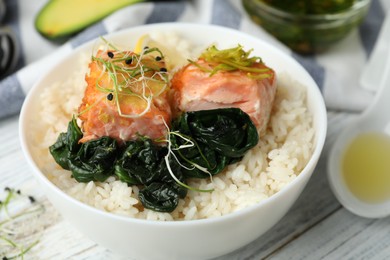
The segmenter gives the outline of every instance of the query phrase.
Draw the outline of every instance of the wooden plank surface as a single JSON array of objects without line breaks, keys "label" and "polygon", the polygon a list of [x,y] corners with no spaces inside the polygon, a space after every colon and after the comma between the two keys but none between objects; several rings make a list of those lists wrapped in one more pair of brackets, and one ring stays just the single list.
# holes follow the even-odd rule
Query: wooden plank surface
[{"label": "wooden plank surface", "polygon": [[[326,176],[326,162],[328,152],[337,135],[352,116],[345,114],[329,113],[329,126],[326,144],[318,165],[310,181],[297,201],[283,219],[265,234],[241,249],[219,258],[232,260],[251,259],[385,259],[390,258],[390,218],[376,220],[360,218],[348,212],[338,203],[330,189]],[[124,259],[97,245],[74,228],[60,216],[46,198],[30,173],[30,169],[23,157],[19,143],[18,134],[18,117],[11,117],[0,122],[0,192],[6,187],[18,188],[25,194],[32,194],[38,201],[45,206],[46,210],[40,218],[45,221],[42,229],[36,234],[39,238],[39,243],[27,254],[25,259],[107,259],[120,260]]]}]

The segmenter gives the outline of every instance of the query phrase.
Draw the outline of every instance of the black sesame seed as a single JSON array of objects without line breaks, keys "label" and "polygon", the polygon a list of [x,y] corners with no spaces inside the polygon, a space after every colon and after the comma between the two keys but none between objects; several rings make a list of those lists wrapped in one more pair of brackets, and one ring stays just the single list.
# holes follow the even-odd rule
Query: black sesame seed
[{"label": "black sesame seed", "polygon": [[16,191],[17,194],[21,194],[21,191],[19,190]]},{"label": "black sesame seed", "polygon": [[113,94],[111,93],[110,92],[107,96],[107,98],[109,101],[113,100]]},{"label": "black sesame seed", "polygon": [[158,56],[154,59],[157,61],[161,61],[163,59],[159,56]]},{"label": "black sesame seed", "polygon": [[36,201],[34,197],[32,196],[28,196],[29,199],[31,203],[34,203]]},{"label": "black sesame seed", "polygon": [[4,190],[8,192],[12,191],[11,190],[9,187],[5,187]]},{"label": "black sesame seed", "polygon": [[126,60],[125,63],[128,65],[132,63],[132,58],[130,58]]},{"label": "black sesame seed", "polygon": [[145,46],[144,49],[144,50],[149,49],[149,46]]},{"label": "black sesame seed", "polygon": [[2,260],[7,260],[9,259],[5,256],[3,256]]},{"label": "black sesame seed", "polygon": [[163,72],[167,72],[167,69],[165,68],[160,68],[160,71]]},{"label": "black sesame seed", "polygon": [[108,53],[107,51],[107,55],[111,58],[115,57],[114,56],[114,53],[109,51]]}]

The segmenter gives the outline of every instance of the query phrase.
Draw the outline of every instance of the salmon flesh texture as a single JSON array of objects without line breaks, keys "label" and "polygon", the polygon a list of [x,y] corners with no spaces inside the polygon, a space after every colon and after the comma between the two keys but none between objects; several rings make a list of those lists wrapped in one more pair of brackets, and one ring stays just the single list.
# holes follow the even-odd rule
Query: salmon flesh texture
[{"label": "salmon flesh texture", "polygon": [[[89,65],[90,73],[86,75],[87,86],[79,110],[79,118],[82,122],[82,127],[84,134],[81,142],[83,142],[105,136],[109,136],[116,139],[120,142],[137,139],[140,135],[154,139],[165,137],[167,130],[165,123],[169,125],[171,118],[171,110],[168,100],[166,84],[158,70],[164,67],[164,62],[158,62],[152,57],[143,57],[139,63],[137,63],[137,55],[131,52],[119,52],[99,51],[96,56],[98,58],[91,61]],[[144,75],[131,76],[129,72],[123,72],[116,70],[114,74],[108,72],[107,67],[103,63],[104,61],[109,62],[113,59],[118,56],[123,58],[114,64],[121,68],[135,68],[141,64],[148,64],[149,67],[156,67],[154,71],[144,71]],[[150,103],[150,108],[144,113],[147,107],[147,102],[145,98],[153,97]],[[116,85],[114,84],[113,75],[116,79]],[[128,64],[131,58],[133,59],[131,64]]]},{"label": "salmon flesh texture", "polygon": [[171,82],[171,86],[173,93],[172,97],[175,104],[175,113],[179,113],[185,111],[194,111],[234,107],[239,108],[249,115],[252,121],[255,125],[260,135],[265,132],[270,116],[276,91],[276,77],[274,71],[268,67],[263,63],[257,62],[251,66],[265,70],[263,77],[256,77],[257,75],[248,76],[248,72],[239,70],[229,71],[219,71],[211,76],[209,72],[200,69],[200,67],[212,69],[211,64],[201,58],[197,62],[198,66],[191,63],[179,70],[173,77]]}]

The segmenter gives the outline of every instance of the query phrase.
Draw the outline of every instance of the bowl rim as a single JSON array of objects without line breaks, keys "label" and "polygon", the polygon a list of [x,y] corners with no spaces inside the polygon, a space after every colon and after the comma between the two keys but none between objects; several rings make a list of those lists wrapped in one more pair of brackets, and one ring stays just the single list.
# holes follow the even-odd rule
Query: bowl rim
[{"label": "bowl rim", "polygon": [[348,9],[341,12],[330,14],[296,14],[288,12],[278,8],[276,8],[263,2],[259,0],[255,0],[257,1],[252,1],[252,4],[258,8],[262,9],[272,15],[291,21],[297,21],[301,20],[306,22],[308,20],[319,21],[317,22],[324,21],[336,21],[342,19],[347,19],[357,14],[366,7],[367,7],[371,4],[372,0],[358,0],[353,4],[351,8]]},{"label": "bowl rim", "polygon": [[[169,22],[165,23],[142,25],[103,35],[103,37],[113,37],[136,30],[149,29],[184,29],[189,30],[190,27],[200,30],[217,30],[225,33],[229,33],[241,37],[246,38],[252,41],[260,42],[268,48],[281,55],[286,59],[295,64],[306,74],[311,82],[311,88],[312,96],[315,100],[317,112],[322,118],[319,122],[318,128],[320,131],[316,132],[315,145],[311,156],[305,167],[298,176],[279,191],[271,196],[255,204],[239,210],[217,217],[204,219],[186,220],[171,220],[165,221],[141,219],[104,211],[82,202],[74,198],[63,191],[48,179],[35,162],[28,147],[26,132],[29,106],[33,103],[34,90],[38,88],[49,74],[54,71],[73,53],[88,46],[93,44],[96,39],[91,40],[75,48],[70,54],[66,55],[57,61],[56,65],[52,66],[33,86],[27,94],[22,106],[19,119],[19,138],[23,154],[28,163],[33,170],[32,174],[42,182],[45,183],[50,190],[56,193],[64,199],[69,201],[77,206],[106,218],[112,218],[119,221],[130,222],[146,225],[157,226],[183,226],[204,224],[205,225],[211,224],[217,222],[234,219],[253,212],[257,208],[271,203],[289,191],[296,183],[304,181],[305,175],[311,175],[310,169],[314,171],[324,146],[327,129],[327,117],[325,104],[319,88],[309,73],[292,57],[272,45],[261,39],[238,30],[217,25],[202,24],[175,22]],[[48,196],[46,190],[44,195]]]}]

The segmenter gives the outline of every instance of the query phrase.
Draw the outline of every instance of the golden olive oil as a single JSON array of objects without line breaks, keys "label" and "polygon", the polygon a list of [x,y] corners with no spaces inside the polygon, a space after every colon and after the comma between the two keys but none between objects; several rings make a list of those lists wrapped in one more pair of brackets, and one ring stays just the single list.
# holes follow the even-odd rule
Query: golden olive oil
[{"label": "golden olive oil", "polygon": [[347,148],[344,154],[342,162],[342,172],[345,182],[352,193],[360,200],[371,203],[380,203],[390,198],[390,136],[383,133],[370,132],[361,134],[356,137]]}]

